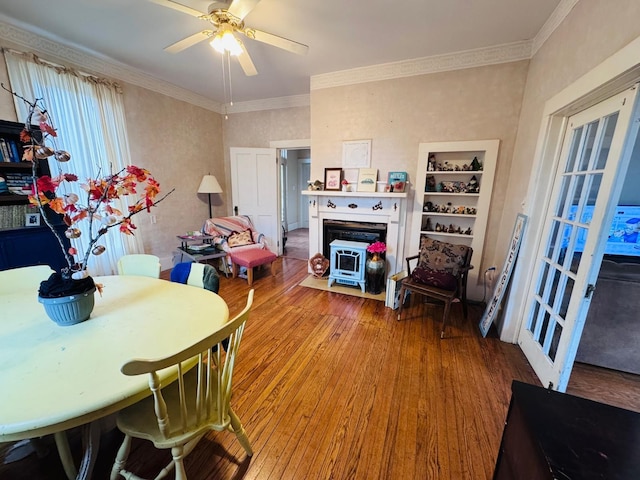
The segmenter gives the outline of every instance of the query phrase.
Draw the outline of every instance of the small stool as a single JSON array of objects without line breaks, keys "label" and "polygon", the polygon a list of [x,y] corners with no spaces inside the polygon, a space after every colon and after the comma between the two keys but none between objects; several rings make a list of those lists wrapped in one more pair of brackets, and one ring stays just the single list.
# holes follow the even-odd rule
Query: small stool
[{"label": "small stool", "polygon": [[253,267],[270,264],[271,274],[275,275],[273,262],[278,258],[276,254],[267,249],[249,249],[230,254],[233,266],[232,271],[232,277],[235,278],[238,274],[238,266],[243,266],[247,268],[247,275],[248,285],[251,286],[253,282]]}]

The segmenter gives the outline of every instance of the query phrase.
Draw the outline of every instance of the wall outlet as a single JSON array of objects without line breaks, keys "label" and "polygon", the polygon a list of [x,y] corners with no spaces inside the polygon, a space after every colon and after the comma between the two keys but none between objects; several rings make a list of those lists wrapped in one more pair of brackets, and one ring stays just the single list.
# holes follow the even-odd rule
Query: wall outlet
[{"label": "wall outlet", "polygon": [[151,224],[156,224],[157,222],[157,216],[155,215],[150,215],[150,220]]}]

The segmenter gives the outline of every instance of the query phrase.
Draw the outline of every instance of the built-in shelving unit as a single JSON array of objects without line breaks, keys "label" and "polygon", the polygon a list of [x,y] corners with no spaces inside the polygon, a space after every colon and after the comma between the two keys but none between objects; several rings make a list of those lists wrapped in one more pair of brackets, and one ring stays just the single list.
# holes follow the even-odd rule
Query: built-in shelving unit
[{"label": "built-in shelving unit", "polygon": [[[16,191],[0,192],[0,205],[25,205],[29,203],[27,194],[31,192],[32,166],[31,162],[22,161],[22,156],[24,149],[24,145],[20,138],[20,133],[24,127],[22,123],[0,120],[0,175],[6,182],[7,187]],[[48,161],[39,161],[37,168],[37,175],[49,175]],[[33,130],[37,130],[36,126]]]},{"label": "built-in shelving unit", "polygon": [[415,202],[412,215],[411,252],[419,251],[420,237],[426,236],[443,241],[471,246],[473,250],[472,264],[475,268],[469,273],[468,294],[471,299],[482,299],[482,285],[478,285],[478,280],[481,275],[480,269],[499,144],[499,140],[423,143],[419,145],[419,155],[417,171],[415,178],[416,186]]}]

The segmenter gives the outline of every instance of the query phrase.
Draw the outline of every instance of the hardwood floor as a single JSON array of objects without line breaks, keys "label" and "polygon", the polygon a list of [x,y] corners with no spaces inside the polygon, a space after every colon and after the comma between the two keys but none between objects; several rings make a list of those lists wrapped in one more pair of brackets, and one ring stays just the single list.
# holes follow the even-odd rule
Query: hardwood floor
[{"label": "hardwood floor", "polygon": [[[468,322],[463,320],[460,307],[452,307],[452,320],[445,339],[439,339],[440,306],[414,301],[402,321],[381,302],[297,286],[306,276],[306,261],[282,256],[277,262],[277,276],[262,272],[254,280],[255,299],[236,367],[232,405],[242,421],[256,453],[249,460],[231,432],[210,432],[185,461],[190,480],[221,479],[412,479],[472,480],[491,479],[510,398],[510,386],[513,379],[539,384],[518,346],[501,342],[491,333],[483,340],[477,326],[483,309],[471,305]],[[639,377],[577,366],[568,392],[640,411],[640,384]],[[54,446],[49,442],[50,454],[39,460],[33,455],[22,461],[0,467],[0,479],[64,479]],[[134,441],[131,467],[144,475],[151,475],[158,466],[168,462],[169,453],[156,451],[149,442]],[[227,301],[232,316],[242,309],[249,289],[245,280],[221,277],[220,295]],[[115,430],[104,437],[94,479],[106,479],[121,435]]]},{"label": "hardwood floor", "polygon": [[284,255],[288,258],[294,258],[302,260],[307,260],[310,258],[309,249],[309,228],[300,228],[295,230],[291,230],[287,232],[287,241],[284,250]]}]

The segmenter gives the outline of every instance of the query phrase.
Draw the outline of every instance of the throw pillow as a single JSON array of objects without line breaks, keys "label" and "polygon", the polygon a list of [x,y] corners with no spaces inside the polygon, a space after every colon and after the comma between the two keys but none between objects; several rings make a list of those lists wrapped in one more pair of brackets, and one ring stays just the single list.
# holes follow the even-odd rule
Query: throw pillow
[{"label": "throw pillow", "polygon": [[233,247],[247,245],[255,243],[252,238],[252,234],[250,229],[240,232],[234,232],[228,237],[227,242],[229,247]]},{"label": "throw pillow", "polygon": [[465,260],[469,247],[462,245],[456,245],[431,239],[425,236],[421,238],[420,253],[417,267],[427,270],[450,273],[457,276],[461,268],[465,265]]},{"label": "throw pillow", "polygon": [[457,278],[450,273],[433,271],[433,270],[416,267],[411,273],[411,277],[413,281],[434,287],[451,291],[455,291],[458,287]]}]

